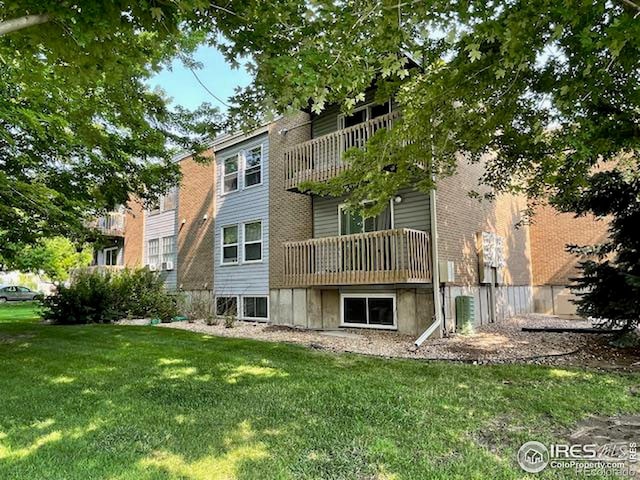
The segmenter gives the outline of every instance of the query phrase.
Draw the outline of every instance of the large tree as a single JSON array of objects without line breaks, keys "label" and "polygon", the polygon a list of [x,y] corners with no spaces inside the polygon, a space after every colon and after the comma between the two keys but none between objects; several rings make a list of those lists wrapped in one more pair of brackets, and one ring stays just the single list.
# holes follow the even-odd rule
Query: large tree
[{"label": "large tree", "polygon": [[[193,15],[197,2],[88,2],[0,1],[0,254],[7,256],[19,250],[15,244],[34,245],[39,239],[62,234],[74,238],[82,237],[85,218],[123,203],[133,194],[145,200],[154,198],[176,182],[180,172],[171,159],[178,149],[201,150],[203,142],[217,130],[219,120],[214,109],[207,104],[192,112],[179,108],[170,108],[164,93],[150,91],[147,80],[178,55],[190,63],[190,54],[209,34],[205,25],[198,26]],[[205,8],[200,14],[203,18],[212,11]]]}]

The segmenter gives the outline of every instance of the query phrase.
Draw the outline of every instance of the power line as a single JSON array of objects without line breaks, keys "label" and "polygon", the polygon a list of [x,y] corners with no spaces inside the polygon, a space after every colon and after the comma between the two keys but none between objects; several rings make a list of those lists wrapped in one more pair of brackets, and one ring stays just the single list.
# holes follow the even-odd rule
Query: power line
[{"label": "power line", "polygon": [[223,100],[217,96],[212,92],[207,87],[201,80],[194,70],[192,68],[188,67],[191,72],[200,85],[216,100],[225,106],[229,108],[230,108],[230,105],[228,104]]}]

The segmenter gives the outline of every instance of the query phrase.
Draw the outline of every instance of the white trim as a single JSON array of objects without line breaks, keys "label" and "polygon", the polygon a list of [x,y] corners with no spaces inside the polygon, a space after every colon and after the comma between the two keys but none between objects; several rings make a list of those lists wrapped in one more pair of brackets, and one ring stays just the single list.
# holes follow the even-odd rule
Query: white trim
[{"label": "white trim", "polygon": [[[242,223],[242,264],[251,264],[262,263],[264,258],[264,228],[262,219],[257,219],[248,221]],[[258,240],[247,242],[246,239],[246,226],[249,224],[253,224],[255,223],[260,223],[261,231],[260,240]],[[246,253],[245,246],[248,244],[256,244],[260,242],[260,251],[261,255],[259,260],[246,260]]]},{"label": "white trim", "polygon": [[[238,224],[228,224],[230,225],[220,226],[220,245],[221,243],[220,252],[220,266],[237,265],[240,263],[240,254],[239,250],[240,242],[240,229]],[[237,238],[235,244],[224,244],[224,228],[230,228],[235,226],[237,230]],[[228,247],[236,246],[237,251],[236,260],[235,262],[224,262],[224,250],[225,246]]]},{"label": "white trim", "polygon": [[[115,247],[104,248],[102,252],[103,258],[103,265],[107,266],[112,265],[118,265],[118,252],[120,248],[117,246],[113,246]],[[110,252],[115,250],[116,252],[115,261],[117,262],[114,264],[108,264],[106,263],[107,259],[107,252]]]},{"label": "white trim", "polygon": [[[221,176],[222,174],[221,183],[221,196],[233,193],[241,190],[240,182],[241,178],[240,173],[242,169],[242,164],[240,156],[240,152],[233,155],[230,155],[221,159]],[[225,186],[226,176],[236,175],[236,188],[233,190],[226,191]],[[237,166],[236,167],[236,171],[228,174],[226,172],[226,161],[233,158],[235,157]]]},{"label": "white trim", "polygon": [[[341,214],[347,204],[344,202],[339,204],[338,205],[338,230],[337,235],[341,237],[342,225],[342,216]],[[391,224],[390,229],[395,229],[395,217],[394,200],[390,199],[389,203],[390,207]],[[371,217],[363,217],[363,231],[357,233],[368,233],[364,231],[364,220],[367,218],[373,218]],[[365,201],[361,203],[374,203],[371,201],[369,202]]]},{"label": "white trim", "polygon": [[[239,316],[239,320],[246,320],[260,322],[269,322],[269,295],[255,295],[249,294],[247,295],[241,295],[240,302],[241,308],[239,308],[239,312],[241,309],[241,316]],[[245,298],[265,298],[267,302],[267,310],[266,308],[267,316],[265,317],[249,317],[245,316],[244,307],[244,302]]]},{"label": "white trim", "polygon": [[238,295],[231,294],[227,295],[221,294],[219,295],[215,295],[214,300],[214,313],[216,317],[220,315],[216,312],[218,312],[217,305],[218,298],[235,298],[236,300],[236,319],[239,319],[240,313],[240,296]]},{"label": "white trim", "polygon": [[[397,330],[397,310],[396,293],[340,293],[340,327],[357,328],[364,328],[388,330]],[[391,298],[393,303],[393,325],[382,325],[370,324],[369,322],[368,299],[366,303],[367,308],[366,310],[367,324],[351,323],[344,322],[344,298]]]},{"label": "white trim", "polygon": [[[370,108],[373,106],[381,106],[384,104],[378,104],[374,101],[370,102],[353,109],[351,115],[359,111],[366,110],[365,122],[371,120],[371,112]],[[341,130],[347,127],[344,126],[345,113],[339,113],[337,117],[337,129]],[[387,101],[389,105],[389,110],[387,113],[392,113],[392,101],[391,96]]]},{"label": "white trim", "polygon": [[149,238],[145,243],[145,264],[147,265],[151,265],[150,258],[150,243],[156,241],[158,246],[157,251],[157,255],[156,253],[157,260],[154,264],[154,265],[160,263],[160,255],[161,242],[160,238]]},{"label": "white trim", "polygon": [[[243,190],[246,190],[263,185],[263,181],[264,171],[263,167],[264,163],[264,143],[260,143],[260,144],[253,147],[242,150],[242,156],[243,158],[242,167]],[[247,186],[246,183],[247,166],[246,161],[246,153],[250,151],[259,148],[260,148],[260,182],[252,185]]]}]

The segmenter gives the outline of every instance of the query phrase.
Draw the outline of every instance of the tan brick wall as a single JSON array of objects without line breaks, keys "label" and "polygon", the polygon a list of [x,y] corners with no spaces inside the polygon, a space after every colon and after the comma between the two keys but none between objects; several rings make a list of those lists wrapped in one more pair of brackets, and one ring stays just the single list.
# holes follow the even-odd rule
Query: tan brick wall
[{"label": "tan brick wall", "polygon": [[468,192],[473,191],[487,192],[486,188],[480,188],[478,182],[484,168],[482,164],[469,165],[465,162],[460,162],[457,174],[453,176],[440,179],[437,184],[437,206],[439,253],[440,259],[454,261],[456,270],[455,285],[470,285],[479,283],[477,244],[476,236],[478,232],[491,231],[505,237],[505,253],[507,265],[504,271],[503,283],[510,285],[528,285],[532,283],[531,264],[531,252],[529,229],[526,225],[516,228],[527,205],[524,198],[510,195],[501,195],[495,201],[481,200],[469,197]]},{"label": "tan brick wall", "polygon": [[594,216],[588,216],[576,218],[571,214],[559,212],[549,205],[541,205],[536,207],[533,218],[533,222],[530,228],[531,234],[533,265],[533,280],[535,285],[567,285],[571,283],[569,279],[576,275],[579,258],[565,250],[568,244],[584,245],[601,244],[607,237],[608,222],[596,220]]},{"label": "tan brick wall", "polygon": [[136,199],[131,198],[127,204],[125,223],[124,254],[124,265],[131,268],[142,266],[143,260],[144,219],[144,212],[142,204]]},{"label": "tan brick wall", "polygon": [[[182,176],[179,194],[178,208],[177,243],[177,284],[179,289],[188,290],[212,289],[214,272],[214,221],[215,185],[215,160],[205,164],[195,162],[193,158],[189,157],[180,161]],[[207,151],[206,156],[213,157],[213,152]]]},{"label": "tan brick wall", "polygon": [[284,274],[283,267],[284,255],[283,242],[290,241],[304,240],[312,237],[312,219],[311,200],[310,196],[286,191],[284,185],[285,174],[283,153],[286,148],[309,139],[310,135],[309,115],[302,112],[282,119],[272,124],[269,130],[269,173],[270,177],[269,202],[270,233],[269,238],[269,262],[270,288],[280,288],[284,286]]}]

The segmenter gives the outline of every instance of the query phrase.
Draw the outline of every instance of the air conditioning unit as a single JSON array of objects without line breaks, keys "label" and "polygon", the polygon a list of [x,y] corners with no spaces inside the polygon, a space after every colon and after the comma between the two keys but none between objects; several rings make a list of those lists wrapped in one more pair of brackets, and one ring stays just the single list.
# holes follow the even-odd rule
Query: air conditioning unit
[{"label": "air conditioning unit", "polygon": [[174,269],[174,265],[172,261],[166,261],[168,262],[163,262],[162,266],[164,270],[170,271]]},{"label": "air conditioning unit", "polygon": [[157,265],[155,264],[149,264],[148,267],[150,271],[157,271]]}]

